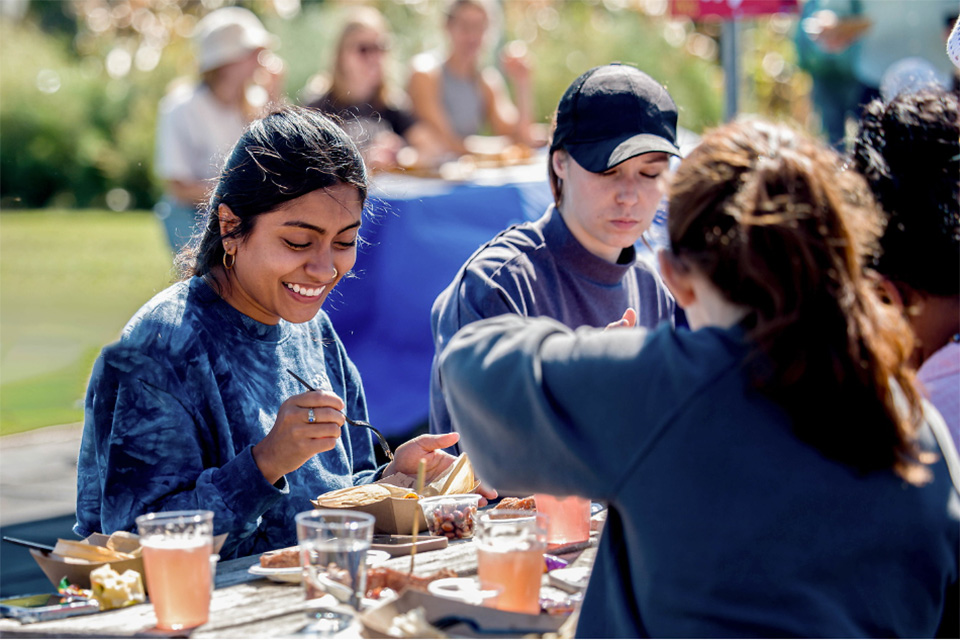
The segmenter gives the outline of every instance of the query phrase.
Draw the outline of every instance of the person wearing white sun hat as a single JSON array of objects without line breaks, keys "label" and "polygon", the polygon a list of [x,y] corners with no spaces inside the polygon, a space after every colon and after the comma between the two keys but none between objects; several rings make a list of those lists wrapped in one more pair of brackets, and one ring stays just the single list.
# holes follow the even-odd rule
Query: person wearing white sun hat
[{"label": "person wearing white sun hat", "polygon": [[155,158],[155,173],[164,182],[164,196],[154,210],[163,223],[174,254],[197,232],[197,204],[205,199],[225,154],[237,140],[248,123],[260,115],[265,104],[281,100],[284,62],[272,52],[280,41],[266,29],[254,13],[241,7],[226,7],[211,12],[197,23],[193,37],[200,83],[176,81],[159,105]]}]

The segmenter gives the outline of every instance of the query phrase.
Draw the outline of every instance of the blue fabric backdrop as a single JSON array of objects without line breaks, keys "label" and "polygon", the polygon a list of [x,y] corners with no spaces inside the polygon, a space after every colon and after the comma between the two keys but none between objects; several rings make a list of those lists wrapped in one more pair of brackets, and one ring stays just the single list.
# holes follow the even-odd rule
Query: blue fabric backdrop
[{"label": "blue fabric backdrop", "polygon": [[477,248],[509,225],[538,218],[552,201],[544,165],[526,167],[519,173],[491,174],[486,184],[454,184],[387,176],[370,197],[360,237],[367,243],[359,251],[354,278],[344,279],[324,305],[363,379],[372,423],[387,435],[403,434],[428,419],[430,370],[433,352],[429,313],[436,296],[450,283],[462,264]]}]

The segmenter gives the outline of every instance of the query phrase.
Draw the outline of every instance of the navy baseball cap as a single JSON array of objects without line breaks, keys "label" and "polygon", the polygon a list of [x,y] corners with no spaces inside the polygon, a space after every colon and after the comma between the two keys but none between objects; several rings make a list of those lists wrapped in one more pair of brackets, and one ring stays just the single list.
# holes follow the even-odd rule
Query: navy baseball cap
[{"label": "navy baseball cap", "polygon": [[675,103],[665,88],[647,74],[629,65],[614,63],[591,69],[580,76],[567,88],[558,105],[555,129],[550,150],[565,149],[583,168],[595,173],[603,172],[637,155],[654,152],[661,152],[677,156],[681,155],[676,143],[678,113]]}]

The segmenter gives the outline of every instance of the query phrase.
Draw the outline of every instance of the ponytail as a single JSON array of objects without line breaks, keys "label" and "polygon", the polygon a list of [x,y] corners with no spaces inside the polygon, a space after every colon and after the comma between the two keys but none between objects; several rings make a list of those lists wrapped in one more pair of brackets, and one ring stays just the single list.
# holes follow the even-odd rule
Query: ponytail
[{"label": "ponytail", "polygon": [[710,133],[679,168],[671,190],[668,227],[673,254],[708,277],[730,302],[751,309],[742,324],[754,349],[745,365],[755,389],[781,405],[791,415],[797,435],[829,456],[865,472],[891,468],[912,483],[927,478],[912,441],[921,419],[920,401],[907,362],[913,348],[912,332],[897,312],[880,301],[875,283],[866,276],[863,262],[874,253],[884,224],[862,177],[843,168],[839,157],[831,150],[783,126],[744,119]]}]

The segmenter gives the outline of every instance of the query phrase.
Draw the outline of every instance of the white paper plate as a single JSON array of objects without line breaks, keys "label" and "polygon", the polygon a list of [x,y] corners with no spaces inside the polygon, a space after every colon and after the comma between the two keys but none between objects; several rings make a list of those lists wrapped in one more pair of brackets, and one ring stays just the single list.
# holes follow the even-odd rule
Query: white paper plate
[{"label": "white paper plate", "polygon": [[[275,582],[301,583],[301,567],[265,568],[258,565],[253,565],[247,570],[251,574],[260,577],[265,577]],[[391,558],[390,554],[384,551],[371,549],[367,551],[366,561],[368,567],[373,567],[383,563]]]},{"label": "white paper plate", "polygon": [[265,568],[258,565],[253,565],[248,569],[248,573],[260,577],[265,577],[275,582],[282,582],[297,583],[301,582],[301,567],[295,567],[271,568]]}]

